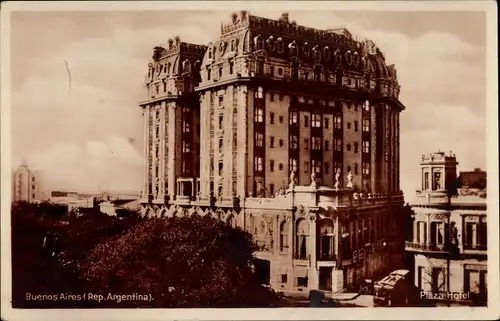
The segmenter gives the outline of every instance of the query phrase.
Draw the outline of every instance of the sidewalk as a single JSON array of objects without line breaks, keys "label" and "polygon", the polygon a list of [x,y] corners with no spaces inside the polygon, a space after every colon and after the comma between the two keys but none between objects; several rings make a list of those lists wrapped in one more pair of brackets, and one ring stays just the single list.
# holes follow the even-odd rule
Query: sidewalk
[{"label": "sidewalk", "polygon": [[[360,296],[360,294],[351,292],[350,293],[336,292],[336,293],[325,291],[321,291],[324,292],[326,297],[331,298],[337,301],[349,301],[354,300]],[[283,293],[285,296],[289,297],[300,298],[308,298],[309,296],[309,291],[286,290],[281,290],[282,289],[275,291]]]}]

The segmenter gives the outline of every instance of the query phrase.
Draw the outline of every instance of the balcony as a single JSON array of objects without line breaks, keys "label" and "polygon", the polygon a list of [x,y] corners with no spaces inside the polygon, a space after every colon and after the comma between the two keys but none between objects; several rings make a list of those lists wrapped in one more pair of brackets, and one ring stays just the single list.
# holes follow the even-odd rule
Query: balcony
[{"label": "balcony", "polygon": [[435,244],[415,243],[410,241],[406,241],[405,244],[405,249],[406,251],[417,252],[438,253],[448,253],[448,251],[445,247],[445,244]]}]

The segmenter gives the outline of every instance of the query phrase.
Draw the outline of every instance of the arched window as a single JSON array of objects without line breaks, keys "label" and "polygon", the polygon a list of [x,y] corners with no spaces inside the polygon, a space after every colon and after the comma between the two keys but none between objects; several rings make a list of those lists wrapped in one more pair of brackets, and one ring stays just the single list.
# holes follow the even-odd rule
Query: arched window
[{"label": "arched window", "polygon": [[309,252],[308,248],[309,236],[309,224],[306,219],[301,219],[297,222],[296,229],[296,257],[297,259],[306,260],[308,256]]},{"label": "arched window", "polygon": [[320,238],[319,246],[320,260],[330,261],[335,260],[334,237],[334,228],[333,223],[330,219],[321,220],[319,224]]},{"label": "arched window", "polygon": [[254,48],[257,52],[257,50],[262,50],[264,46],[263,44],[263,40],[261,34],[260,34],[254,38]]},{"label": "arched window", "polygon": [[280,239],[279,244],[280,248],[280,252],[284,252],[284,253],[288,252],[288,223],[284,221],[280,225]]}]

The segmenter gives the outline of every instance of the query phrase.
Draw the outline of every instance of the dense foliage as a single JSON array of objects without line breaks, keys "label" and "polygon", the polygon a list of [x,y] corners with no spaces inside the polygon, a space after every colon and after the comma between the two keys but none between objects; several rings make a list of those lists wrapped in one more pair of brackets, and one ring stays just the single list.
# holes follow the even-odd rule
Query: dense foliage
[{"label": "dense foliage", "polygon": [[[82,215],[64,213],[64,207],[48,204],[36,205],[18,202],[12,206],[12,255],[13,277],[13,307],[154,307],[158,308],[177,307],[242,307],[278,305],[280,299],[274,291],[260,285],[253,270],[253,253],[255,246],[249,234],[208,217],[195,216],[182,218],[156,219],[143,220],[134,215],[121,219],[100,213],[98,209]],[[81,297],[77,300],[26,300],[26,293],[55,295],[71,294]],[[119,300],[108,299],[108,295],[128,295],[137,294],[152,300],[130,299]],[[83,299],[83,294],[103,295],[103,301]]]}]

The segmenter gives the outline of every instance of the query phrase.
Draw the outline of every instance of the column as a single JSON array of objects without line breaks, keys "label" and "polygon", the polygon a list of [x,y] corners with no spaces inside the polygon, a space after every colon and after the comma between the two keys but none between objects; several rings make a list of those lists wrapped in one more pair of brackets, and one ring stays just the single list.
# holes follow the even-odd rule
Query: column
[{"label": "column", "polygon": [[316,229],[316,213],[312,213],[309,221],[310,233],[309,231],[310,236],[309,245],[310,245],[309,250],[309,262],[310,260],[309,269],[309,276],[308,289],[318,289],[319,287],[318,273],[318,269],[316,265],[316,236],[317,238]]},{"label": "column", "polygon": [[160,154],[159,169],[159,193],[158,198],[161,198],[163,201],[166,192],[165,189],[165,181],[167,174],[165,170],[166,161],[165,156],[166,156],[165,145],[165,139],[166,135],[165,134],[166,129],[165,123],[166,103],[164,100],[160,105],[160,119],[158,120],[160,123],[160,129],[159,150]]},{"label": "column", "polygon": [[144,200],[148,200],[149,190],[148,192],[149,170],[149,155],[150,151],[149,140],[150,130],[149,125],[150,111],[150,107],[147,105],[143,107],[143,137],[144,141],[143,145],[144,151],[144,174],[143,189],[143,193],[142,197]]},{"label": "column", "polygon": [[172,200],[175,196],[176,184],[176,169],[175,165],[176,157],[176,122],[176,102],[172,103],[168,103],[166,107],[168,114],[169,123],[168,130],[169,142],[168,140],[169,148],[168,158],[169,166],[169,173],[167,174],[168,184],[168,193]]}]

